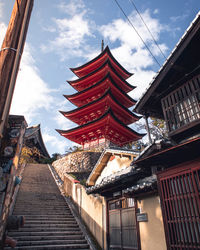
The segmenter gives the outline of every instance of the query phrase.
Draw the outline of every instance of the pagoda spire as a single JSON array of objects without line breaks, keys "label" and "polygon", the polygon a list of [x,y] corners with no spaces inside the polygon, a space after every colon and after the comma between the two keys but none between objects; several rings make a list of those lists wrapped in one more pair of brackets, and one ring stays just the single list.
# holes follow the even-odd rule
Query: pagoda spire
[{"label": "pagoda spire", "polygon": [[103,52],[104,48],[104,40],[102,38],[101,47],[101,52]]},{"label": "pagoda spire", "polygon": [[76,123],[78,126],[72,129],[66,130],[57,130],[62,136],[83,146],[83,148],[113,145],[121,147],[134,141],[141,139],[144,134],[140,134],[127,126],[141,118],[134,114],[128,109],[137,102],[127,94],[135,88],[125,80],[132,75],[121,65],[116,60],[111,53],[108,47],[103,50],[103,39],[102,41],[102,52],[95,58],[89,62],[79,67],[71,69],[78,76],[78,79],[68,82],[77,92],[71,95],[63,95],[78,108],[66,112],[60,111],[66,118]]}]

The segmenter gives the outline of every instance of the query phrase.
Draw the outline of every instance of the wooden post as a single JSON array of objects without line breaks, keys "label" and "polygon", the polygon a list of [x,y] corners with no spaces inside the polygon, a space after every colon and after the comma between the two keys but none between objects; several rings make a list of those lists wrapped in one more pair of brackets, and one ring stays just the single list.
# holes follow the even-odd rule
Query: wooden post
[{"label": "wooden post", "polygon": [[16,0],[13,9],[11,17],[4,40],[2,46],[0,53],[0,138],[3,138],[3,133],[7,120],[9,113],[10,108],[16,80],[20,62],[23,51],[26,36],[33,4],[34,0]]}]

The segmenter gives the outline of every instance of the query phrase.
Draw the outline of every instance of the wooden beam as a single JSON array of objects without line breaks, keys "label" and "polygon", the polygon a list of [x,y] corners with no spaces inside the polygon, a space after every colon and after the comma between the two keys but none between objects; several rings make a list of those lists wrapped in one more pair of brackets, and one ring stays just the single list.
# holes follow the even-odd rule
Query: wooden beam
[{"label": "wooden beam", "polygon": [[[7,120],[8,115],[14,90],[14,86],[11,88],[10,84],[13,77],[14,85],[16,80],[17,74],[19,67],[19,65],[23,51],[26,36],[29,22],[34,0],[19,0],[15,2],[10,20],[4,40],[2,46],[0,53],[0,90],[1,88],[0,97],[0,125],[1,129],[0,133],[0,137],[4,136],[3,135],[4,126]],[[26,8],[29,2],[29,7],[27,10]],[[19,57],[17,64],[16,63],[17,57]],[[7,112],[4,111],[6,106]],[[13,71],[14,67],[16,72]],[[6,100],[7,102],[7,108],[6,105]]]}]

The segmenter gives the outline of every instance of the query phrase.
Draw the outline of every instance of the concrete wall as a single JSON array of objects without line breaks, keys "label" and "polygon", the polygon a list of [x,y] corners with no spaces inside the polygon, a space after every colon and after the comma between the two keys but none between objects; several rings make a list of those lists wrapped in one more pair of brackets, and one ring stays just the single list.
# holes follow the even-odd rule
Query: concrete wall
[{"label": "concrete wall", "polygon": [[95,195],[87,195],[86,190],[85,192],[85,187],[76,182],[72,177],[66,174],[65,173],[64,180],[64,189],[67,196],[71,197],[77,206],[80,215],[90,231],[96,239],[102,249],[106,249],[106,210],[105,201],[103,197]]},{"label": "concrete wall", "polygon": [[150,196],[152,197],[144,198],[138,201],[137,206],[141,209],[141,213],[147,213],[148,217],[148,222],[139,222],[140,239],[141,243],[141,250],[167,250],[165,238],[164,228],[161,209],[160,204],[160,200],[158,196]]}]

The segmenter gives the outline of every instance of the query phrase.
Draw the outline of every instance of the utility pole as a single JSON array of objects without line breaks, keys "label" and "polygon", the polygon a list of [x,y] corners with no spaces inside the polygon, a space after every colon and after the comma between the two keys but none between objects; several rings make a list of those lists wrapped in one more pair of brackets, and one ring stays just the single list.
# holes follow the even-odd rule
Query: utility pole
[{"label": "utility pole", "polygon": [[0,52],[0,142],[4,133],[4,129],[7,124],[8,117],[12,100],[14,89],[19,67],[20,62],[24,47],[27,32],[30,18],[33,6],[34,0],[16,0],[13,9],[9,24],[7,30]]}]

